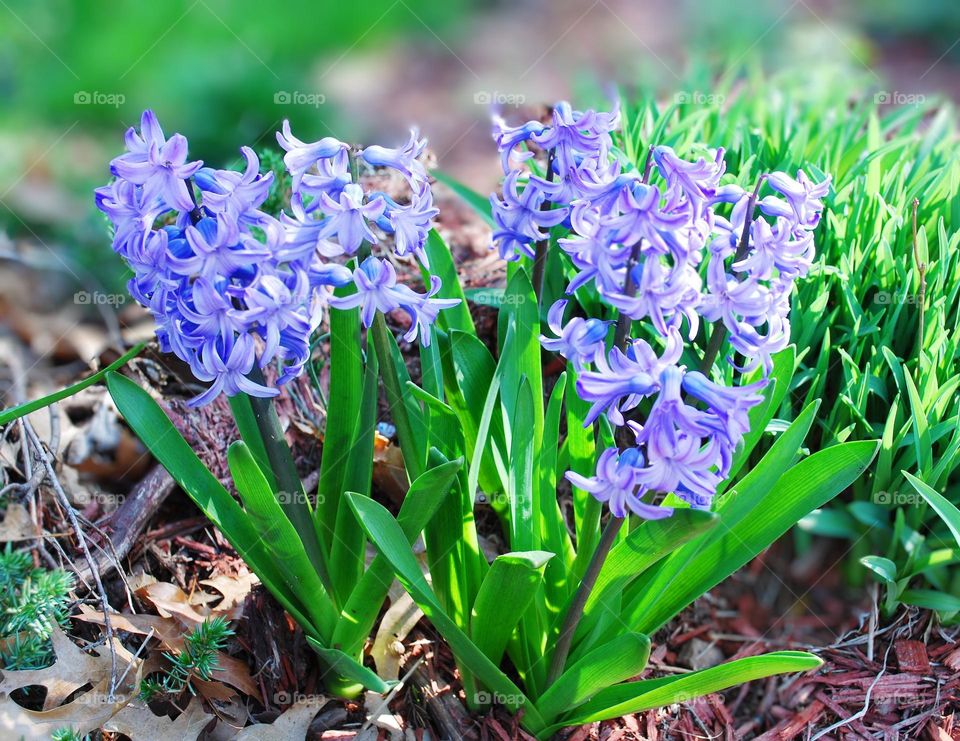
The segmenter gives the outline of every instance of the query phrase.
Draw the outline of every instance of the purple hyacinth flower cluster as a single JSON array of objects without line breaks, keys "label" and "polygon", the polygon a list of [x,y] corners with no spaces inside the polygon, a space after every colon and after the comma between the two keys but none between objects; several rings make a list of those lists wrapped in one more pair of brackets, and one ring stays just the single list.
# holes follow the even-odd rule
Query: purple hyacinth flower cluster
[{"label": "purple hyacinth flower cluster", "polygon": [[[370,165],[397,168],[409,181],[414,192],[409,205],[399,205],[383,194],[366,195],[350,176],[348,145],[330,138],[308,144],[293,138],[286,123],[278,139],[287,151],[285,161],[295,186],[290,216],[273,217],[261,210],[274,182],[272,172],[261,176],[259,160],[250,148],[241,149],[247,167],[241,172],[204,167],[201,161],[188,162],[187,140],[179,134],[166,138],[153,111],[145,111],[139,132],[132,127],[125,136],[126,151],[110,163],[114,181],[96,191],[96,204],[114,224],[113,247],[135,273],[127,286],[132,296],[154,314],[161,351],[176,353],[209,388],[191,401],[194,406],[210,402],[221,393],[275,397],[279,389],[250,380],[251,373],[272,363],[278,368],[277,386],[300,375],[310,355],[310,336],[320,323],[324,307],[353,299],[334,299],[332,288],[356,283],[363,302],[383,311],[404,308],[415,321],[408,335],[429,342],[431,321],[452,302],[434,298],[438,283],[425,296],[397,284],[395,272],[390,285],[360,279],[362,267],[353,270],[328,258],[354,255],[364,241],[378,242],[372,223],[380,233],[393,234],[397,253],[421,255],[431,220],[435,214],[423,166],[416,160],[426,143],[413,136],[408,146],[396,150],[373,146],[361,153]],[[376,283],[377,298],[366,299],[364,291]]]},{"label": "purple hyacinth flower cluster", "polygon": [[[781,172],[764,178],[772,194],[762,197],[733,183],[720,184],[726,170],[722,148],[694,160],[681,159],[670,147],[655,147],[643,172],[633,171],[615,156],[612,134],[619,124],[619,112],[574,111],[568,103],[559,103],[547,124],[535,120],[514,128],[495,117],[494,130],[505,175],[502,196],[491,197],[496,225],[492,241],[506,260],[534,257],[536,244],[547,237],[547,230],[561,223],[570,232],[558,241],[573,269],[568,295],[585,288],[632,320],[647,320],[652,340],[628,339],[623,347],[607,348],[608,322],[575,316],[564,325],[565,300],[554,304],[547,319],[555,338],[541,337],[542,346],[564,356],[577,373],[576,393],[591,405],[586,425],[605,415],[614,426],[629,428],[635,444],[622,451],[613,447],[602,453],[594,477],[567,473],[572,483],[603,501],[618,518],[632,512],[647,519],[668,516],[672,509],[653,503],[654,498],[671,492],[695,508],[709,508],[718,486],[729,474],[735,450],[749,428],[748,411],[762,399],[759,393],[766,380],[728,388],[680,364],[684,335],[695,338],[702,320],[724,327],[734,350],[745,357],[744,371],[760,366],[768,373],[774,354],[789,344],[789,297],[794,281],[808,273],[814,256],[813,232],[819,221],[830,180],[815,184],[801,171],[795,179]],[[643,408],[643,422],[632,419]]]},{"label": "purple hyacinth flower cluster", "polygon": [[440,310],[457,304],[460,300],[435,298],[441,283],[434,275],[429,291],[421,294],[398,282],[395,268],[388,260],[359,254],[362,245],[379,245],[385,236],[392,237],[393,252],[398,256],[414,255],[425,268],[429,266],[424,248],[433,220],[437,213],[426,171],[420,159],[427,142],[414,130],[405,144],[396,148],[370,146],[357,153],[356,161],[375,169],[393,170],[405,179],[409,193],[408,203],[400,204],[384,192],[365,189],[351,171],[348,145],[331,138],[307,144],[293,136],[287,121],[277,140],[286,152],[284,160],[293,178],[291,213],[282,217],[287,232],[287,242],[293,252],[317,253],[329,258],[362,257],[350,275],[355,293],[327,299],[332,307],[343,309],[360,307],[363,326],[370,327],[377,311],[385,313],[400,308],[411,318],[411,327],[404,337],[411,341],[417,337],[427,346],[431,340],[430,329]]},{"label": "purple hyacinth flower cluster", "polygon": [[242,392],[258,396],[276,396],[278,389],[256,383],[248,377],[253,369],[276,361],[279,368],[278,385],[298,376],[309,356],[309,334],[319,321],[325,286],[346,284],[351,278],[349,270],[320,268],[313,255],[287,256],[282,223],[259,209],[269,194],[273,176],[259,174],[259,162],[252,149],[242,148],[247,168],[242,172],[204,168],[201,161],[187,162],[187,141],[180,133],[166,138],[153,111],[144,112],[139,133],[132,127],[126,134],[126,152],[110,162],[115,181],[96,191],[96,204],[115,225],[113,246],[135,273],[128,286],[131,295],[151,311],[157,323],[157,336],[162,351],[174,353],[188,364],[196,378],[211,385],[190,403],[206,404],[222,392],[231,395]]}]

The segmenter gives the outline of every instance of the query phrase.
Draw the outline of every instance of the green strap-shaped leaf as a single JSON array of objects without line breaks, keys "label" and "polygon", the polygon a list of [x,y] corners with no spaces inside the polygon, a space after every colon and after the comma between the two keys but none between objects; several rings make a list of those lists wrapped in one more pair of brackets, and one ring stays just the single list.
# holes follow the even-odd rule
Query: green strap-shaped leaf
[{"label": "green strap-shaped leaf", "polygon": [[246,394],[237,394],[228,398],[234,420],[242,439],[263,473],[274,492],[279,492],[280,488],[275,475],[270,464],[270,459],[251,404],[251,397]]},{"label": "green strap-shaped leaf", "polygon": [[449,644],[454,654],[491,692],[495,692],[509,710],[515,713],[523,708],[525,725],[535,734],[546,725],[537,709],[524,694],[470,639],[442,609],[420,569],[404,534],[398,523],[382,505],[368,498],[347,494],[348,498],[371,540],[390,563],[398,580]]},{"label": "green strap-shaped leaf", "polygon": [[476,330],[450,249],[435,228],[430,230],[425,248],[430,265],[429,269],[422,267],[425,284],[430,285],[430,275],[440,277],[441,287],[436,298],[460,298],[460,304],[441,311],[439,318],[440,325],[447,331],[456,330],[476,336]]},{"label": "green strap-shaped leaf", "polygon": [[[587,477],[594,475],[596,460],[596,445],[592,425],[585,427],[584,423],[591,404],[581,399],[578,393],[570,393],[566,397],[567,436],[564,444],[569,470]],[[571,580],[574,584],[583,574],[600,537],[600,520],[602,505],[595,497],[584,491],[574,487],[573,492],[576,544],[576,556]],[[569,369],[571,387],[576,388],[576,371]]]},{"label": "green strap-shaped leaf", "polygon": [[396,685],[396,681],[386,682],[373,671],[338,649],[329,648],[308,635],[307,640],[310,646],[324,661],[329,668],[348,680],[352,680],[377,693],[384,694]]},{"label": "green strap-shaped leaf", "polygon": [[410,478],[414,479],[425,470],[428,449],[428,436],[420,407],[406,389],[406,384],[410,379],[406,367],[395,338],[387,326],[382,314],[378,312],[372,326],[372,332],[381,367],[381,374],[387,400],[396,429],[406,469]]},{"label": "green strap-shaped leaf", "polygon": [[538,509],[533,473],[535,450],[533,437],[525,432],[533,429],[534,421],[534,406],[531,388],[527,378],[523,376],[516,399],[517,405],[513,420],[514,433],[512,437],[508,492],[510,507],[510,548],[521,551],[529,551],[538,548],[540,544],[539,524],[534,520],[534,514]]},{"label": "green strap-shaped leaf", "polygon": [[916,490],[931,506],[946,524],[956,541],[960,546],[960,511],[957,507],[935,490],[909,472],[901,471],[906,478]]},{"label": "green strap-shaped leaf", "polygon": [[[532,438],[534,449],[540,450],[543,431],[543,398],[540,335],[540,324],[537,297],[523,267],[517,269],[508,283],[498,318],[498,338],[502,349],[498,368],[501,372],[501,395],[510,433],[521,433]],[[528,380],[533,401],[532,428],[520,428],[515,423],[514,416],[517,411],[521,383],[524,376]]]},{"label": "green strap-shaped leaf", "polygon": [[[727,480],[717,491],[723,492],[730,481],[734,480],[765,432],[766,428],[779,409],[790,388],[796,365],[796,354],[795,347],[791,345],[775,355],[773,359],[773,368],[770,374],[770,380],[763,393],[765,401],[751,409],[749,413],[750,427],[734,457]],[[744,384],[754,381],[757,378],[753,377],[744,380]],[[759,376],[761,369],[757,369],[755,376]]]},{"label": "green strap-shaped leaf", "polygon": [[895,585],[897,578],[897,568],[895,563],[889,559],[882,557],[869,555],[871,556],[865,556],[860,559],[861,564],[868,568],[888,585]]},{"label": "green strap-shaped leaf", "polygon": [[906,604],[949,614],[960,612],[960,597],[931,589],[907,589],[900,596],[900,601]]},{"label": "green strap-shaped leaf", "polygon": [[541,548],[558,555],[548,563],[545,570],[546,609],[553,615],[557,613],[569,590],[566,583],[568,570],[576,554],[557,498],[557,487],[559,452],[560,424],[567,374],[562,372],[550,394],[545,417],[543,444],[538,456],[539,484],[539,511],[538,518],[540,530]]},{"label": "green strap-shaped leaf", "polygon": [[[596,583],[589,596],[574,639],[574,657],[591,648],[592,641],[584,642],[591,632],[603,635],[604,629],[614,623],[619,623],[619,615],[611,613],[604,603],[612,595],[623,592],[631,582],[638,578],[648,569],[689,541],[717,525],[720,519],[712,513],[688,509],[677,509],[669,519],[643,521],[632,530],[610,551],[604,563]],[[554,627],[554,633],[559,632],[559,618]]]},{"label": "green strap-shaped leaf", "polygon": [[[377,414],[379,372],[378,357],[373,348],[368,345],[363,380],[363,389],[353,442],[349,454],[343,480],[343,489],[369,496],[371,487]],[[341,495],[331,541],[330,558],[331,581],[338,605],[344,605],[363,573],[365,562],[365,536],[350,507]],[[318,521],[317,525],[322,528],[331,524]]]},{"label": "green strap-shaped leaf", "polygon": [[[818,452],[783,473],[771,488],[765,475],[758,475],[751,484],[746,478],[736,490],[723,498],[718,508],[721,526],[692,541],[635,584],[631,594],[636,596],[623,613],[625,622],[636,630],[650,634],[685,607],[760,553],[803,517],[833,498],[861,475],[875,455],[878,445],[876,441],[841,444]],[[776,444],[767,455],[777,456]]]},{"label": "green strap-shaped leaf", "polygon": [[544,551],[513,552],[497,556],[484,579],[472,610],[470,630],[470,637],[480,650],[495,664],[499,664],[512,634],[534,597],[543,578],[543,568],[554,555]]},{"label": "green strap-shaped leaf", "polygon": [[443,354],[445,392],[449,404],[456,412],[461,422],[469,463],[474,466],[473,453],[479,450],[480,457],[477,473],[477,482],[487,493],[506,489],[507,452],[502,419],[499,415],[491,419],[488,427],[489,435],[478,447],[477,440],[480,430],[483,409],[497,370],[496,362],[487,347],[476,337],[462,332],[452,331],[449,340],[449,351]]},{"label": "green strap-shaped leaf", "polygon": [[539,698],[537,705],[546,722],[550,723],[580,705],[603,689],[640,674],[646,666],[650,651],[650,642],[647,636],[639,633],[627,632],[617,636],[609,642],[596,648],[570,666]]},{"label": "green strap-shaped leaf", "polygon": [[[240,506],[199,459],[164,412],[149,394],[128,378],[115,373],[108,373],[107,378],[108,389],[120,413],[155,458],[223,534],[244,560],[287,610],[308,633],[317,630],[303,606],[302,599],[307,596],[291,592],[272,555],[266,547],[260,534]],[[321,639],[325,637],[317,633],[316,638]]]},{"label": "green strap-shaped leaf", "polygon": [[[330,332],[330,380],[329,397],[317,493],[317,505],[314,513],[316,530],[327,556],[332,552],[334,528],[342,495],[349,456],[352,449],[361,407],[363,362],[361,342],[359,309],[334,309],[329,312]],[[337,289],[338,295],[350,293],[350,288]]]},{"label": "green strap-shaped leaf", "polygon": [[[335,628],[331,644],[339,646],[347,653],[352,655],[362,647],[372,628],[394,578],[392,568],[384,555],[378,554],[348,599]],[[398,516],[398,522],[409,543],[413,543],[447,497],[463,461],[456,459],[431,468],[415,480],[404,497]]]},{"label": "green strap-shaped leaf", "polygon": [[811,653],[793,651],[782,651],[737,660],[691,673],[615,685],[599,691],[587,702],[565,717],[563,721],[546,729],[539,737],[546,738],[564,726],[591,723],[682,702],[748,682],[778,674],[807,671],[818,668],[823,662]]},{"label": "green strap-shaped leaf", "polygon": [[276,566],[291,593],[295,595],[311,595],[303,601],[304,607],[314,621],[320,635],[328,636],[332,634],[336,617],[335,609],[307,555],[299,536],[278,502],[267,480],[246,444],[238,440],[228,448],[228,464],[239,493],[246,507],[246,512],[266,548],[274,558]]}]

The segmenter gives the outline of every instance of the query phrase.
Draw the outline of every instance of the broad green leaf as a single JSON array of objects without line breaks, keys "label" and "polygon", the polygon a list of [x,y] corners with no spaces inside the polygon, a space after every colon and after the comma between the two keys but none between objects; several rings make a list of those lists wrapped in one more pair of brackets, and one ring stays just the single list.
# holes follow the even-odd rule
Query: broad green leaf
[{"label": "broad green leaf", "polygon": [[[567,436],[565,442],[568,469],[583,476],[592,476],[595,469],[597,451],[592,426],[585,428],[584,423],[590,407],[589,403],[580,398],[578,393],[567,394],[566,407]],[[573,568],[573,580],[581,578],[600,535],[600,518],[602,507],[599,501],[592,495],[577,488],[573,488],[576,544],[576,556]],[[576,388],[576,372],[569,368],[571,388]]]},{"label": "broad green leaf", "polygon": [[932,467],[932,460],[933,448],[928,425],[927,414],[910,372],[904,371],[904,378],[911,410],[911,417],[914,433],[914,442],[917,459],[921,471],[929,471]]},{"label": "broad green leaf", "polygon": [[[435,590],[445,611],[463,629],[468,628],[470,609],[488,565],[480,547],[473,509],[474,501],[464,486],[463,471],[453,483],[451,496],[446,498],[424,530],[424,541],[427,559]],[[430,454],[438,460],[442,460],[435,448]]]},{"label": "broad green leaf", "polygon": [[[717,509],[722,525],[687,544],[639,580],[630,591],[633,599],[622,617],[632,629],[650,634],[685,607],[764,550],[805,515],[824,504],[842,491],[860,476],[874,457],[878,446],[876,441],[841,444],[818,452],[779,475],[759,473],[759,466],[741,482],[735,491],[721,498]],[[783,457],[775,444],[766,457]]]},{"label": "broad green leaf", "polygon": [[[450,336],[450,352],[444,355],[444,379],[446,396],[451,407],[455,409],[462,426],[466,450],[472,467],[484,405],[496,372],[496,364],[490,352],[482,342],[474,336],[454,330]],[[489,422],[489,437],[479,447],[481,457],[477,474],[479,485],[487,492],[506,490],[507,451],[502,419],[497,415]]]},{"label": "broad green leaf", "polygon": [[537,733],[545,726],[543,718],[522,692],[470,639],[442,609],[421,571],[404,534],[398,523],[382,505],[368,498],[346,494],[371,540],[390,563],[397,578],[451,647],[454,654],[489,690],[498,694],[507,708],[514,713],[523,709],[525,723],[532,732]]},{"label": "broad green leaf", "polygon": [[901,472],[916,490],[931,506],[946,524],[960,546],[960,510],[948,500],[922,481],[908,472]]},{"label": "broad green leaf", "polygon": [[[150,394],[126,377],[112,372],[106,376],[108,389],[120,413],[155,458],[223,534],[248,565],[307,633],[316,632],[316,628],[308,617],[301,600],[303,596],[290,592],[284,578],[258,532],[240,506],[200,460]],[[314,636],[319,639],[325,638],[318,633]]]},{"label": "broad green leaf", "polygon": [[650,639],[645,635],[633,632],[624,632],[605,644],[597,647],[567,669],[543,694],[536,703],[547,724],[552,722],[606,688],[640,674],[646,666],[650,651]]},{"label": "broad green leaf", "polygon": [[[334,309],[329,312],[330,334],[330,369],[329,396],[317,493],[317,505],[315,513],[316,529],[327,554],[332,552],[334,534],[330,524],[336,522],[348,461],[360,415],[362,388],[362,356],[359,309],[342,310]],[[341,288],[338,292],[346,293],[349,289]]]},{"label": "broad green leaf", "polygon": [[308,636],[307,640],[312,649],[318,654],[330,670],[337,672],[340,676],[353,681],[379,694],[387,694],[397,682],[386,682],[374,672],[365,666],[338,649],[326,647],[314,638]]},{"label": "broad green leaf", "polygon": [[704,695],[716,692],[751,681],[779,674],[808,671],[816,669],[824,663],[811,653],[793,651],[780,651],[731,661],[711,668],[684,674],[618,684],[599,691],[587,702],[572,712],[560,723],[551,726],[540,736],[544,738],[564,726],[591,723],[679,703],[683,703]]},{"label": "broad green leaf", "polygon": [[897,575],[897,568],[895,563],[889,559],[883,557],[873,556],[865,556],[860,559],[861,564],[872,571],[886,583],[892,585],[896,583]]},{"label": "broad green leaf", "polygon": [[932,551],[917,558],[910,567],[910,571],[904,578],[910,578],[927,570],[939,567],[952,565],[960,563],[960,549],[945,548]]},{"label": "broad green leaf", "polygon": [[543,444],[538,456],[537,469],[539,473],[539,511],[537,519],[540,527],[541,547],[558,555],[547,564],[545,572],[545,586],[547,593],[547,607],[552,612],[557,612],[566,593],[566,576],[575,556],[574,550],[557,496],[557,488],[560,422],[567,375],[563,372],[556,382],[550,395],[545,416]]},{"label": "broad green leaf", "polygon": [[512,437],[508,495],[510,503],[510,547],[520,551],[530,551],[538,547],[540,539],[539,524],[535,519],[535,513],[539,512],[533,475],[533,467],[535,452],[533,436],[523,433],[534,428],[534,406],[531,389],[527,377],[522,377],[517,398],[517,406],[513,419],[515,432]]},{"label": "broad green leaf", "polygon": [[[508,426],[508,434],[523,430],[523,434],[531,438],[535,450],[539,450],[543,431],[543,397],[540,336],[540,322],[536,295],[524,269],[520,267],[509,281],[505,293],[505,303],[501,308],[498,319],[498,339],[503,349],[498,367],[501,371],[501,396]],[[533,401],[532,427],[525,430],[517,425],[514,420],[518,405],[521,383],[525,376],[528,382]]]},{"label": "broad green leaf", "polygon": [[[370,633],[393,581],[393,570],[385,556],[378,553],[347,600],[333,634],[332,645],[340,646],[345,652],[352,654],[360,649]],[[414,542],[448,496],[452,485],[463,463],[461,458],[432,467],[414,481],[405,495],[398,514],[397,520],[410,545]]]},{"label": "broad green leaf", "polygon": [[304,607],[314,621],[320,635],[331,636],[336,618],[336,611],[308,557],[299,536],[282,509],[263,472],[244,441],[236,441],[228,449],[228,462],[231,473],[252,524],[269,552],[274,558],[277,569],[284,579],[292,595],[311,595],[311,599],[303,600]]},{"label": "broad green leaf", "polygon": [[950,594],[929,589],[907,589],[900,596],[900,601],[906,604],[940,612],[951,613],[960,612],[960,597]]},{"label": "broad green leaf", "polygon": [[396,427],[406,470],[410,479],[414,479],[425,470],[428,447],[428,438],[421,409],[406,391],[406,383],[410,380],[406,367],[395,338],[387,326],[382,314],[378,312],[373,322],[372,333],[380,365],[384,388],[393,421]]},{"label": "broad green leaf", "polygon": [[[760,441],[769,424],[778,411],[790,388],[796,365],[796,348],[792,345],[773,356],[773,368],[770,374],[770,382],[763,392],[765,401],[751,409],[749,415],[750,427],[735,455],[727,482],[734,480],[744,464],[749,460],[750,454]],[[752,376],[743,381],[744,384],[755,381],[756,377]],[[718,491],[724,491],[727,487],[726,482]],[[755,376],[761,372],[759,368]]]},{"label": "broad green leaf", "polygon": [[[363,385],[353,439],[343,477],[342,489],[369,496],[371,488],[377,414],[379,367],[377,351],[368,346],[363,374]],[[362,575],[365,562],[366,543],[363,531],[343,497],[339,496],[336,520],[331,534],[330,563],[331,579],[337,605],[344,605]],[[330,524],[318,522],[318,529]]]},{"label": "broad green leaf", "polygon": [[279,493],[280,488],[272,468],[262,435],[251,402],[251,396],[242,393],[229,397],[229,402],[234,420],[242,439],[246,444],[249,452],[253,456],[274,492]]},{"label": "broad green leaf", "polygon": [[459,305],[442,310],[438,318],[441,326],[448,331],[457,330],[476,336],[476,330],[450,249],[440,235],[435,229],[431,229],[424,249],[429,260],[429,269],[422,266],[422,272],[426,286],[430,284],[430,276],[438,276],[441,281],[440,291],[436,294],[436,298],[460,299]]},{"label": "broad green leaf", "polygon": [[619,616],[610,614],[603,604],[608,595],[621,592],[634,580],[638,578],[649,568],[684,544],[718,524],[718,517],[711,513],[688,509],[678,510],[669,518],[642,522],[627,534],[608,554],[594,587],[589,596],[575,638],[575,645],[602,620],[619,621]]},{"label": "broad green leaf", "polygon": [[471,613],[470,636],[475,645],[495,664],[499,664],[513,632],[536,594],[538,586],[542,583],[544,567],[554,554],[543,551],[513,552],[498,556],[484,578]]}]

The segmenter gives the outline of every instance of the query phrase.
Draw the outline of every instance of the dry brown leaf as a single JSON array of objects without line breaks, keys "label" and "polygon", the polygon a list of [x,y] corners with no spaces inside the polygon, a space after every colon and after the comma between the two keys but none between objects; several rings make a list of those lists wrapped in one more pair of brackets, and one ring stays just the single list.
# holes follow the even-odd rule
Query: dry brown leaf
[{"label": "dry brown leaf", "polygon": [[194,696],[185,711],[174,720],[170,720],[167,716],[156,716],[147,705],[138,702],[129,704],[102,726],[105,731],[126,734],[134,741],[154,741],[158,739],[174,739],[185,741],[194,741],[213,717],[204,711],[200,700]]},{"label": "dry brown leaf", "polygon": [[154,576],[141,570],[135,570],[127,579],[127,584],[132,591],[136,591],[149,585],[157,583],[159,581]]},{"label": "dry brown leaf", "polygon": [[[151,628],[155,637],[163,643],[167,650],[182,651],[183,645],[182,625],[173,618],[142,614],[138,615],[118,614],[111,614],[111,624],[114,629],[145,636],[151,633]],[[103,613],[85,605],[80,605],[80,614],[74,616],[73,619],[100,625],[104,624]]]},{"label": "dry brown leaf", "polygon": [[[166,651],[176,652],[184,649],[183,628],[175,618],[149,615],[111,615],[111,624],[115,630],[121,630],[145,636],[151,633],[159,640]],[[217,653],[218,667],[212,674],[214,680],[225,683],[249,696],[259,697],[259,689],[250,674],[246,663],[221,651]],[[103,625],[103,615],[91,608],[82,606],[80,614],[74,619]]]},{"label": "dry brown leaf", "polygon": [[20,707],[7,696],[0,697],[0,730],[4,731],[3,738],[49,739],[52,732],[59,727],[69,726],[82,735],[89,733],[101,727],[125,707],[133,695],[117,696],[113,702],[109,701],[107,694],[107,680],[96,685],[92,690],[81,694],[70,703],[45,711],[33,711]]},{"label": "dry brown leaf", "polygon": [[4,519],[0,526],[0,542],[12,542],[37,539],[40,533],[28,510],[24,505],[17,503],[12,503],[7,506]]},{"label": "dry brown leaf", "polygon": [[260,583],[258,578],[252,571],[239,576],[233,576],[221,574],[209,579],[203,580],[199,583],[213,588],[223,595],[223,600],[213,609],[218,612],[230,611],[237,607],[242,605],[252,588]]},{"label": "dry brown leaf", "polygon": [[227,684],[252,697],[259,697],[259,688],[251,676],[246,663],[239,659],[230,656],[221,651],[217,653],[218,668],[212,672],[213,679]]},{"label": "dry brown leaf", "polygon": [[[0,691],[0,728],[7,732],[4,737],[49,738],[55,728],[69,727],[82,735],[98,729],[134,698],[142,677],[144,665],[116,640],[114,645],[117,656],[117,670],[124,678],[123,684],[115,689],[112,697],[109,692],[111,661],[105,649],[101,649],[101,655],[97,657],[84,653],[58,628],[52,637],[56,660],[53,666],[43,670],[15,672],[6,672]],[[37,684],[48,688],[44,711],[29,710],[16,705],[9,697],[9,692],[15,685],[28,686]],[[86,684],[92,684],[92,689],[78,693],[70,703],[59,705],[60,701]]]},{"label": "dry brown leaf", "polygon": [[162,617],[169,617],[173,615],[183,618],[193,623],[202,623],[207,619],[209,611],[199,612],[195,607],[201,603],[202,595],[209,596],[208,594],[198,592],[192,596],[187,594],[176,585],[164,582],[158,582],[140,587],[135,593],[140,597],[152,603]]},{"label": "dry brown leaf", "polygon": [[243,729],[236,737],[236,741],[302,741],[306,736],[310,723],[327,701],[324,696],[317,695],[301,699],[285,711],[272,724],[256,724]]},{"label": "dry brown leaf", "polygon": [[[0,686],[0,693],[8,694],[14,690],[33,685],[44,686],[47,690],[44,706],[44,710],[48,710],[61,704],[67,697],[80,688],[90,683],[96,683],[105,677],[109,677],[111,666],[110,654],[106,648],[100,648],[100,655],[86,653],[75,644],[58,626],[54,626],[51,636],[51,640],[56,659],[53,665],[45,669],[13,671],[5,671]],[[118,660],[118,669],[123,669]]]},{"label": "dry brown leaf", "polygon": [[192,682],[198,693],[208,700],[226,701],[237,696],[236,692],[222,682],[218,681],[206,681],[195,677]]}]

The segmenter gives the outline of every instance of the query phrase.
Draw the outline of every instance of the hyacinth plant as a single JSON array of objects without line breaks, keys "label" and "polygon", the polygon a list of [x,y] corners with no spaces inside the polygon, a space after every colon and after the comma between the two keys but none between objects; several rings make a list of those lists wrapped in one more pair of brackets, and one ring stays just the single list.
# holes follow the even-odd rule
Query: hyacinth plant
[{"label": "hyacinth plant", "polygon": [[[426,267],[425,243],[436,208],[420,156],[426,144],[414,131],[405,146],[394,149],[374,145],[358,151],[331,137],[308,143],[294,137],[286,121],[277,137],[290,181],[291,195],[281,214],[264,212],[275,174],[262,175],[256,153],[243,147],[244,171],[218,170],[188,159],[187,141],[180,133],[166,138],[154,113],[146,111],[139,130],[127,131],[125,152],[111,161],[112,183],[96,191],[96,203],[114,225],[113,247],[132,270],[128,291],[155,317],[160,350],[177,355],[206,388],[188,403],[200,406],[226,394],[242,439],[231,444],[226,456],[242,507],[201,462],[150,394],[122,375],[107,373],[108,387],[119,410],[147,447],[218,527],[283,606],[297,620],[327,669],[328,688],[347,696],[365,687],[384,692],[389,685],[362,664],[362,651],[393,578],[385,558],[365,566],[365,536],[342,497],[345,490],[370,495],[378,376],[400,358],[397,342],[384,323],[383,313],[400,309],[410,317],[406,339],[430,346],[432,325],[440,312],[459,302],[435,297],[441,286],[439,278],[428,279],[429,290],[422,294],[399,282],[390,255],[412,255]],[[330,383],[324,446],[316,498],[306,496],[272,401],[310,363],[314,332],[326,316],[330,331]],[[412,542],[452,483],[460,462],[424,459],[412,479],[398,520]],[[392,173],[406,182],[404,203],[369,187],[363,175]],[[368,344],[361,329],[374,327]]]},{"label": "hyacinth plant", "polygon": [[[499,307],[496,351],[479,339],[450,252],[430,224],[436,213],[417,133],[402,147],[354,149],[332,137],[304,143],[285,126],[278,135],[291,192],[280,213],[266,207],[279,197],[249,148],[244,172],[212,169],[188,160],[185,138],[166,138],[152,112],[126,134],[126,152],[112,161],[113,182],[97,191],[97,204],[114,224],[114,247],[134,272],[128,289],[155,317],[160,348],[182,359],[205,388],[191,404],[228,396],[241,438],[226,453],[241,505],[201,462],[148,392],[113,371],[140,348],[82,384],[103,378],[128,423],[302,627],[326,668],[328,688],[343,695],[390,686],[363,662],[363,649],[395,576],[453,649],[469,704],[479,710],[495,701],[520,714],[524,726],[543,739],[559,728],[669,704],[761,677],[814,668],[820,661],[810,653],[786,651],[744,658],[701,671],[641,681],[654,631],[854,481],[876,454],[876,442],[846,442],[812,453],[802,448],[818,407],[814,400],[789,425],[778,422],[797,362],[790,327],[790,293],[811,269],[829,178],[769,171],[747,184],[726,172],[723,149],[685,160],[653,139],[637,147],[639,126],[614,112],[578,111],[561,102],[547,119],[512,127],[495,118],[494,133],[504,171],[503,188],[488,201],[445,177],[493,225],[493,245],[507,262],[507,286],[472,293],[474,300]],[[305,494],[271,399],[308,367],[320,323],[329,328],[330,389],[316,499]],[[370,496],[378,379],[382,379],[410,487],[396,518]],[[413,383],[383,313],[399,310],[409,316],[408,341],[419,340],[421,382]],[[487,561],[474,520],[477,507],[493,507],[509,551]],[[425,293],[399,283],[392,260],[411,256],[421,265]],[[405,184],[401,201],[372,188],[367,175],[390,172]],[[423,533],[429,582],[411,545]],[[55,397],[4,412],[5,421]],[[367,537],[380,554],[365,566]]]},{"label": "hyacinth plant", "polygon": [[[850,485],[871,462],[877,442],[847,442],[809,455],[802,447],[818,407],[814,401],[771,443],[762,437],[785,399],[797,357],[790,343],[790,295],[814,264],[816,232],[831,182],[774,171],[744,185],[725,172],[723,149],[686,161],[665,145],[627,153],[619,144],[619,112],[576,111],[560,102],[547,119],[512,127],[496,117],[493,129],[505,173],[501,192],[486,200],[444,176],[491,223],[494,246],[507,262],[507,286],[473,294],[479,302],[499,306],[497,352],[481,342],[463,302],[439,317],[434,333],[439,340],[424,357],[424,383],[396,396],[393,412],[405,420],[397,432],[418,457],[464,458],[465,467],[423,533],[431,578],[427,583],[398,521],[370,497],[346,495],[375,546],[454,651],[470,706],[479,709],[495,701],[522,715],[523,725],[542,738],[561,727],[605,719],[683,700],[771,674],[816,668],[820,661],[810,653],[786,651],[740,659],[710,669],[630,682],[646,668],[651,635],[686,606],[756,556],[803,517]],[[480,550],[474,509],[490,505],[499,517],[508,551],[489,562]],[[454,297],[461,297],[449,257],[437,249],[430,263]],[[572,485],[572,512],[564,511],[562,491]]]}]

